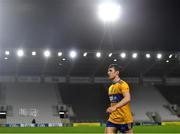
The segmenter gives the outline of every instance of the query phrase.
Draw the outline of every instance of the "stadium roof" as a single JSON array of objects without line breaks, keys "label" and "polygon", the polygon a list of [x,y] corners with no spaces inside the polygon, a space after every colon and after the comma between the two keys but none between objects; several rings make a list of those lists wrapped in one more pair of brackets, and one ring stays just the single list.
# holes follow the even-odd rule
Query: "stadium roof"
[{"label": "stadium roof", "polygon": [[121,5],[123,14],[121,18],[115,24],[107,25],[106,26],[97,18],[97,7],[102,0],[0,0],[0,30],[1,36],[0,41],[1,47],[17,47],[21,46],[26,47],[35,47],[42,48],[46,47],[59,48],[94,49],[109,49],[152,50],[180,50],[179,44],[180,42],[180,4],[179,0],[128,0],[116,0]]}]

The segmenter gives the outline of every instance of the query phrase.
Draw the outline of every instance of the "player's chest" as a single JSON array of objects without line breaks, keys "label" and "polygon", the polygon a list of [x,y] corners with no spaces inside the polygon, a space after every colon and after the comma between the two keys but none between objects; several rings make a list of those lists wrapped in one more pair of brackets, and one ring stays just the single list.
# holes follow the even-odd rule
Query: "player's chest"
[{"label": "player's chest", "polygon": [[120,86],[116,85],[112,85],[112,87],[111,85],[108,91],[108,92],[109,95],[114,94],[121,94],[121,90]]},{"label": "player's chest", "polygon": [[109,89],[109,94],[108,92],[110,102],[113,103],[117,103],[122,100],[123,96],[121,92],[121,89],[119,87],[115,86],[111,86]]}]

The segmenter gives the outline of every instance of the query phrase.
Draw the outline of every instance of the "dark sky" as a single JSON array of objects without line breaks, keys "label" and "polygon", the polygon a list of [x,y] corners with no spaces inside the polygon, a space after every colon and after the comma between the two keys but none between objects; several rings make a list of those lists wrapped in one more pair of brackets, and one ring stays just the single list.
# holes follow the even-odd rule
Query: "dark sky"
[{"label": "dark sky", "polygon": [[0,48],[15,48],[19,47],[30,48],[53,48],[68,49],[72,48],[81,49],[96,49],[115,50],[119,49],[136,50],[161,50],[176,51],[180,50],[180,0],[118,0],[122,7],[123,11],[122,17],[114,24],[104,25],[97,16],[97,6],[103,0],[0,0]]}]

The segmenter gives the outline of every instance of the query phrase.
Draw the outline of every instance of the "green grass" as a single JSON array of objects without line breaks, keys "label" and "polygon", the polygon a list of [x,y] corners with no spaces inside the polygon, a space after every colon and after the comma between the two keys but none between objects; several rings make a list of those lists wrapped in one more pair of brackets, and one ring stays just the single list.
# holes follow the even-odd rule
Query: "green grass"
[{"label": "green grass", "polygon": [[[30,127],[23,128],[13,127],[15,128],[1,127],[0,128],[0,133],[103,133],[104,131],[104,127],[51,127],[53,128],[47,127],[43,127],[28,128]],[[134,132],[137,133],[180,133],[180,126],[135,126],[134,128]]]}]

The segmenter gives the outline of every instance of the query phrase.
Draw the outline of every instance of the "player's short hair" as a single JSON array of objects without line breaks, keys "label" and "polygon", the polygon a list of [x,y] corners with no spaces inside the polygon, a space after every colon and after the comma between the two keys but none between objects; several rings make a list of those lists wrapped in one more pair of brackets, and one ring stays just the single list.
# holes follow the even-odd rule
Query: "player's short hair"
[{"label": "player's short hair", "polygon": [[120,71],[122,71],[122,67],[117,64],[110,64],[108,68],[114,68],[115,70],[116,71],[122,72]]}]

